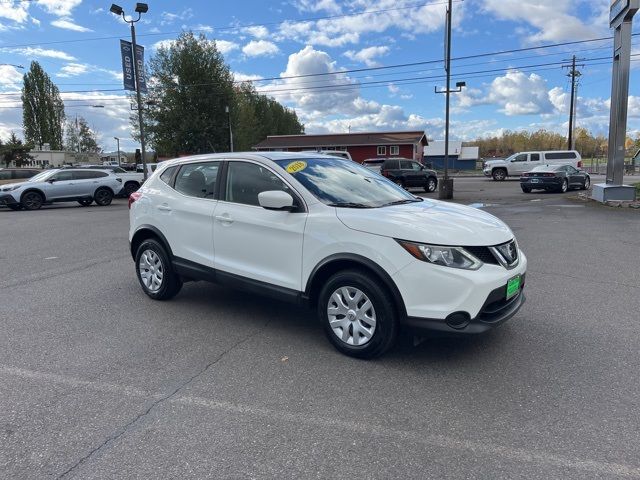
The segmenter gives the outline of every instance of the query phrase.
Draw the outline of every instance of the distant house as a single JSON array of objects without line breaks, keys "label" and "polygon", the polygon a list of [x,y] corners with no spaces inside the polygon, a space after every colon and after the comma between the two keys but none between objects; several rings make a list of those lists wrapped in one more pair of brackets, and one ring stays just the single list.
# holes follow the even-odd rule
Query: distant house
[{"label": "distant house", "polygon": [[263,141],[253,147],[257,151],[298,151],[336,150],[349,152],[354,161],[362,162],[368,158],[401,157],[416,160],[422,160],[422,154],[424,147],[429,145],[424,131],[398,131],[394,132],[369,132],[338,134],[306,135],[291,135],[269,136]]},{"label": "distant house", "polygon": [[[475,170],[477,162],[480,160],[479,153],[479,147],[464,147],[460,141],[453,141],[449,143],[449,168],[455,170]],[[431,141],[429,145],[424,148],[424,163],[431,166],[436,169],[444,169],[445,149],[445,141]]]},{"label": "distant house", "polygon": [[34,159],[26,163],[27,165],[42,168],[53,168],[81,163],[96,163],[99,158],[99,154],[95,153],[83,153],[61,150],[51,150],[49,144],[43,144],[43,147],[36,147],[29,152]]}]

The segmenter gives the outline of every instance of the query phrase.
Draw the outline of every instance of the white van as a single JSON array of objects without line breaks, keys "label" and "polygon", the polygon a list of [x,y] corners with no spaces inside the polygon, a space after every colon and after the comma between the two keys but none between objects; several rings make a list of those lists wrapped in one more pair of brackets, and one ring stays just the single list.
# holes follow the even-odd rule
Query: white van
[{"label": "white van", "polygon": [[573,151],[540,151],[515,153],[506,159],[502,160],[490,160],[483,163],[483,172],[485,176],[490,177],[497,181],[505,180],[509,176],[519,176],[523,173],[529,171],[535,167],[543,165],[571,165],[576,168],[582,168],[582,159],[580,153]]}]

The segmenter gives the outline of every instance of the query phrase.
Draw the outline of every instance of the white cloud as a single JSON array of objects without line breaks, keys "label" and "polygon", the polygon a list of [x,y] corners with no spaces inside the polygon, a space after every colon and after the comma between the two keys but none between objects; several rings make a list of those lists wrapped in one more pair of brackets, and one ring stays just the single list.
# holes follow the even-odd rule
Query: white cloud
[{"label": "white cloud", "polygon": [[2,50],[21,55],[27,57],[37,57],[52,58],[70,61],[76,60],[76,58],[65,52],[60,50],[40,48],[41,47],[22,47],[24,48],[2,49]]},{"label": "white cloud", "polygon": [[36,4],[44,9],[49,14],[58,16],[63,17],[70,16],[74,8],[81,4],[83,0],[37,0]]},{"label": "white cloud", "polygon": [[276,54],[279,52],[279,48],[273,43],[269,41],[263,40],[252,40],[243,47],[242,50],[245,55],[249,57],[266,56],[271,56]]},{"label": "white cloud", "polygon": [[334,14],[338,14],[342,12],[340,5],[334,0],[298,0],[294,5],[301,11],[315,12],[324,11]]},{"label": "white cloud", "polygon": [[162,25],[167,25],[172,24],[178,20],[183,21],[190,19],[194,16],[192,8],[185,8],[181,13],[162,12],[161,17],[162,19],[160,23]]},{"label": "white cloud", "polygon": [[11,2],[0,2],[0,18],[5,18],[14,22],[21,24],[25,22],[29,18],[28,9],[28,2],[9,1]]},{"label": "white cloud", "polygon": [[78,76],[87,73],[89,70],[89,66],[85,64],[73,63],[69,63],[62,68],[55,76],[60,77],[66,78]]},{"label": "white cloud", "polygon": [[475,89],[464,90],[460,95],[456,96],[460,108],[466,108],[478,105],[487,105],[494,104],[499,106],[501,111],[507,116],[541,114],[554,113],[554,104],[550,98],[546,80],[537,74],[528,75],[519,71],[510,71],[506,75],[495,78],[485,90]]},{"label": "white cloud", "polygon": [[493,14],[500,19],[527,23],[536,30],[526,34],[528,43],[552,42],[587,39],[604,36],[609,20],[603,20],[603,16],[607,18],[607,1],[591,1],[589,6],[593,14],[592,18],[586,22],[577,17],[580,0],[483,0],[483,6],[486,11]]},{"label": "white cloud", "polygon": [[216,45],[218,50],[224,55],[225,55],[231,52],[231,51],[239,49],[239,45],[236,43],[231,41],[223,40],[215,40]]},{"label": "white cloud", "polygon": [[268,37],[269,35],[269,31],[266,27],[262,26],[251,26],[244,28],[242,31],[258,39],[263,39]]},{"label": "white cloud", "polygon": [[232,72],[233,77],[236,82],[242,82],[258,80],[262,78],[260,75],[249,74],[245,74],[240,72]]},{"label": "white cloud", "polygon": [[360,62],[370,67],[378,66],[380,64],[374,59],[387,55],[390,50],[388,46],[371,46],[363,49],[359,51],[355,51],[351,50],[345,52],[344,55],[351,60]]},{"label": "white cloud", "polygon": [[[277,40],[294,40],[306,45],[336,47],[358,43],[363,34],[375,34],[379,35],[390,29],[395,29],[400,31],[402,35],[414,36],[418,34],[430,33],[443,29],[445,17],[445,6],[439,2],[427,5],[417,6],[414,0],[356,0],[351,6],[354,12],[370,12],[377,11],[377,13],[369,13],[297,23],[285,22],[280,25],[274,37]],[[454,6],[454,20],[455,26],[459,26],[464,17],[465,4],[457,2]]]},{"label": "white cloud", "polygon": [[76,24],[72,18],[68,17],[64,17],[51,22],[51,25],[59,28],[79,32],[91,32],[92,30],[86,27]]},{"label": "white cloud", "polygon": [[23,78],[23,74],[12,66],[8,65],[2,65],[0,68],[0,85],[5,86],[9,86],[21,83]]},{"label": "white cloud", "polygon": [[151,49],[156,51],[160,49],[160,48],[164,48],[168,49],[169,48],[175,44],[176,40],[170,39],[165,39],[154,43],[151,47]]}]

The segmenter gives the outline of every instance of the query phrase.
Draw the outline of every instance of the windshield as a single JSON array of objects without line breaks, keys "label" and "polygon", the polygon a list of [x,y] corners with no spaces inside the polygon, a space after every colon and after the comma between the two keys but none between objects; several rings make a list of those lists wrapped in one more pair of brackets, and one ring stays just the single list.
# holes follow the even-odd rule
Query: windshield
[{"label": "windshield", "polygon": [[277,164],[290,174],[303,185],[320,201],[331,206],[350,208],[376,208],[389,205],[422,201],[383,177],[354,162],[337,158],[305,159],[296,160],[276,160]]},{"label": "windshield", "polygon": [[58,171],[56,170],[49,170],[40,173],[32,177],[27,181],[32,182],[39,182],[44,181],[49,177]]}]

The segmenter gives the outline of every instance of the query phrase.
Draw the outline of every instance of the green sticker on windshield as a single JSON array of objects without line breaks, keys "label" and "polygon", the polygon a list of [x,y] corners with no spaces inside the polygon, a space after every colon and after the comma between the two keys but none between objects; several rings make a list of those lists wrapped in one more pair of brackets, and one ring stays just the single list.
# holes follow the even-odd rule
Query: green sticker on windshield
[{"label": "green sticker on windshield", "polygon": [[286,170],[288,173],[293,174],[299,172],[303,170],[307,167],[307,163],[303,161],[294,161],[287,165]]}]

